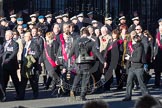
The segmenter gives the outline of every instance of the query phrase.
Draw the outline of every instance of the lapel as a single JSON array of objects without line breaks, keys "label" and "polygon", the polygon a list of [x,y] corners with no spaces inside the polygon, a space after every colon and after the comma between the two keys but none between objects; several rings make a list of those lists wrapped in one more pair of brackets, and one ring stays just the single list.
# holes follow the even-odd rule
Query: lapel
[{"label": "lapel", "polygon": [[28,48],[29,50],[29,47],[32,51],[32,49],[34,46],[33,47],[33,42],[32,40]]},{"label": "lapel", "polygon": [[3,46],[4,50],[6,47],[6,49],[12,47],[13,49],[13,40],[11,40],[11,42],[6,46],[5,46],[7,42],[4,42]]},{"label": "lapel", "polygon": [[13,41],[12,39],[8,46],[9,47],[11,47],[13,45]]},{"label": "lapel", "polygon": [[[8,46],[11,46],[13,42],[13,41],[12,39]],[[7,42],[5,41],[3,44],[3,46],[5,46]]]}]

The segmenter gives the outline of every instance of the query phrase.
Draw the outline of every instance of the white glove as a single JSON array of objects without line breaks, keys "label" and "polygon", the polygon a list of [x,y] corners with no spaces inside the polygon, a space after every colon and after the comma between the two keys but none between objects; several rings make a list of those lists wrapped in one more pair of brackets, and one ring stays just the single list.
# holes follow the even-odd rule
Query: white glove
[{"label": "white glove", "polygon": [[126,54],[126,55],[125,59],[128,60],[130,59],[130,55]]}]

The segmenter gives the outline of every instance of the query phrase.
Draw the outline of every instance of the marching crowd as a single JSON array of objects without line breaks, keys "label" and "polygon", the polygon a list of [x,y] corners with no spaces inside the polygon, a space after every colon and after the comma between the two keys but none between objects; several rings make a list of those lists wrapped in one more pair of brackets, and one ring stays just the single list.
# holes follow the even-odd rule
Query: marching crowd
[{"label": "marching crowd", "polygon": [[[128,26],[127,24],[126,17],[123,15],[119,17],[119,24],[114,26],[112,16],[105,17],[103,24],[98,21],[93,19],[93,13],[91,12],[87,14],[88,18],[84,17],[83,12],[70,18],[68,14],[59,15],[54,18],[52,14],[42,15],[32,14],[29,16],[31,20],[27,23],[22,20],[26,18],[19,17],[15,14],[11,15],[9,21],[4,17],[0,17],[0,64],[1,62],[0,71],[0,79],[1,101],[6,101],[6,89],[9,81],[12,81],[16,91],[15,100],[23,100],[25,97],[25,90],[29,79],[33,92],[33,99],[37,99],[39,95],[39,88],[38,84],[40,74],[43,78],[44,88],[48,90],[51,84],[54,91],[61,77],[64,82],[71,84],[69,93],[72,98],[76,96],[78,84],[81,79],[81,95],[80,93],[81,100],[86,100],[87,86],[89,82],[91,74],[97,74],[96,81],[100,80],[103,75],[105,78],[105,82],[103,87],[96,87],[99,89],[110,90],[113,80],[113,72],[116,74],[117,90],[122,90],[125,85],[126,87],[126,96],[122,101],[127,101],[131,100],[132,91],[133,87],[140,87],[143,95],[149,93],[146,86],[151,76],[149,72],[150,68],[153,68],[155,72],[155,77],[154,88],[160,88],[160,83],[162,67],[161,59],[162,53],[162,19],[158,19],[159,27],[156,31],[156,36],[151,35],[148,30],[143,30],[139,16],[134,16],[132,19],[132,25]],[[90,69],[95,65],[96,69]],[[70,81],[69,77],[70,74]]]}]

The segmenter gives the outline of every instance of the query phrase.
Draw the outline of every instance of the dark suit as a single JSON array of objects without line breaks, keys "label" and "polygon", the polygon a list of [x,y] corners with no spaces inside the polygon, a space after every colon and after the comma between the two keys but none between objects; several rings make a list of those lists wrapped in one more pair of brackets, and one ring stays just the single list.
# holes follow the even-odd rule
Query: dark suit
[{"label": "dark suit", "polygon": [[[48,79],[46,83],[46,86],[48,89],[51,82],[52,80],[52,86],[54,87],[56,83],[56,82],[59,78],[57,73],[58,67],[57,65],[57,67],[53,67],[48,60],[47,57],[45,50],[43,52],[43,59],[45,66],[46,70],[48,73],[49,78]],[[59,46],[58,42],[55,40],[49,45],[48,45],[45,47],[47,51],[49,57],[55,62],[56,62],[56,61],[57,57],[56,59],[57,53]]]},{"label": "dark suit", "polygon": [[[71,48],[74,41],[74,38],[70,36],[69,37],[66,43],[65,40],[63,40],[65,43],[64,43],[65,45],[64,46],[67,55],[70,52],[70,49]],[[63,49],[62,49],[62,42],[61,42],[61,37],[60,37],[60,43],[57,54],[58,57],[63,57],[63,53],[62,52],[63,52]],[[62,59],[57,61],[60,61],[61,65],[63,65],[63,68],[68,68],[68,61],[65,60],[65,58]],[[60,35],[61,36],[61,35]]]},{"label": "dark suit", "polygon": [[82,27],[85,27],[85,23],[83,22],[78,21],[77,26],[79,27],[79,31]]},{"label": "dark suit", "polygon": [[[117,81],[118,87],[121,86],[120,83],[121,75],[120,71],[115,71],[117,68],[119,63],[120,57],[120,49],[119,51],[120,47],[120,43],[119,45],[118,40],[115,41],[108,42],[110,43],[107,45],[107,46],[104,56],[105,58],[106,56],[106,62],[107,62],[109,67],[108,68],[108,69],[105,74],[106,81],[108,81],[104,86],[105,90],[109,90],[110,88],[110,86],[113,80],[112,77],[113,79],[113,71],[115,72]],[[112,45],[112,49],[108,51],[109,47],[111,47]]]},{"label": "dark suit", "polygon": [[140,42],[135,44],[134,43],[133,48],[134,50],[131,55],[129,59],[130,63],[131,61],[129,70],[128,75],[126,89],[126,97],[127,99],[131,99],[132,93],[132,87],[133,81],[135,77],[136,76],[140,86],[142,93],[143,94],[148,94],[148,91],[144,83],[144,76],[143,78],[144,71],[143,66],[146,61],[145,59],[144,48],[142,43]]},{"label": "dark suit", "polygon": [[[27,55],[31,55],[35,58],[36,62],[36,64],[35,62],[32,68],[33,69],[33,73],[28,79],[26,76],[23,75],[23,71],[21,71],[21,86],[20,97],[18,98],[23,99],[24,99],[25,95],[25,90],[27,83],[28,80],[29,79],[33,92],[33,98],[37,98],[38,96],[38,74],[35,69],[36,65],[37,65],[40,54],[37,44],[35,44],[32,40],[28,48],[29,50],[30,48],[30,52],[27,53]],[[23,65],[24,61],[23,61],[25,58],[24,52],[25,50],[23,50],[22,56],[22,67]],[[22,68],[21,66],[21,70],[23,70],[23,66]],[[25,49],[25,45],[24,44],[24,49]],[[29,53],[32,52],[33,52],[33,54]]]},{"label": "dark suit", "polygon": [[141,37],[141,42],[143,45],[145,53],[146,55],[148,53],[148,49],[149,45],[148,38],[142,34],[140,37]]},{"label": "dark suit", "polygon": [[78,24],[74,25],[74,32],[80,33],[80,30],[78,25],[76,25]]},{"label": "dark suit", "polygon": [[86,23],[86,26],[91,25],[93,20],[95,19],[86,18],[85,17],[83,21]]},{"label": "dark suit", "polygon": [[63,32],[63,22],[60,23],[56,22],[56,24],[58,24],[60,28],[60,31]]},{"label": "dark suit", "polygon": [[[74,79],[72,89],[72,91],[76,91],[77,87],[77,85],[79,82],[82,76],[81,94],[81,98],[85,98],[86,92],[87,92],[86,88],[89,81],[90,76],[90,72],[89,71],[91,67],[91,63],[84,63],[82,64],[77,64],[77,72],[78,72]],[[97,56],[101,63],[103,64],[105,61],[104,59],[98,51],[97,49],[94,41],[90,40],[86,45],[88,55],[91,51],[92,51],[95,56]],[[76,56],[76,59],[79,55],[80,54],[79,47],[80,42],[85,42],[89,40],[88,38],[81,38],[83,37],[79,38],[76,40],[75,41],[69,55],[70,58],[73,54]]]},{"label": "dark suit", "polygon": [[54,41],[55,39],[60,45],[60,33],[56,34],[56,36],[53,32],[54,37]]},{"label": "dark suit", "polygon": [[[42,56],[44,47],[44,43],[42,38],[44,37],[37,36],[35,37],[33,37],[32,40],[35,44],[36,43],[39,48],[38,50],[40,51],[40,55],[38,63],[39,63],[39,64],[43,62],[42,60]],[[37,69],[39,70],[39,65]],[[41,69],[40,70],[41,72]]]},{"label": "dark suit", "polygon": [[52,21],[50,22],[46,22],[47,28],[48,26],[47,32],[51,32],[52,30],[53,22]]},{"label": "dark suit", "polygon": [[[155,46],[154,54],[155,60],[155,66],[154,64],[155,72],[155,86],[160,87],[160,83],[162,68],[162,57],[161,59],[162,55],[162,49],[158,44],[156,39]],[[162,35],[160,35],[160,40],[159,41],[161,45],[162,43],[162,37],[161,39]]]},{"label": "dark suit", "polygon": [[[3,88],[4,84],[3,79],[3,71],[1,65],[0,67],[0,100],[5,96]],[[0,43],[0,65],[2,63],[2,59],[3,51],[3,47]]]},{"label": "dark suit", "polygon": [[4,86],[4,91],[6,88],[9,80],[9,76],[11,76],[13,82],[18,96],[19,92],[19,80],[17,74],[18,65],[17,56],[18,50],[19,48],[17,43],[13,40],[11,40],[11,41],[8,45],[7,47],[6,45],[6,41],[3,45],[4,49],[4,52],[2,58],[2,66],[3,70]]},{"label": "dark suit", "polygon": [[111,33],[113,30],[113,26],[111,25],[105,24],[105,26],[106,26],[108,30],[108,34],[112,34]]},{"label": "dark suit", "polygon": [[48,28],[48,27],[45,22],[43,23],[38,22],[36,25],[36,27],[41,28],[43,30],[43,34],[45,34],[47,32]]},{"label": "dark suit", "polygon": [[71,35],[74,39],[76,39],[80,37],[79,33],[77,32],[72,32]]},{"label": "dark suit", "polygon": [[10,30],[13,30],[15,28],[16,24],[16,21],[15,23],[11,21],[10,20],[9,25]]},{"label": "dark suit", "polygon": [[0,44],[4,44],[3,43],[5,39],[5,34],[6,30],[9,30],[9,27],[7,27],[0,25]]},{"label": "dark suit", "polygon": [[[0,64],[2,64],[2,62],[3,50],[4,50],[2,45],[0,43]],[[2,80],[3,77],[2,68],[0,65],[0,84],[4,83],[3,82],[3,78]]]}]

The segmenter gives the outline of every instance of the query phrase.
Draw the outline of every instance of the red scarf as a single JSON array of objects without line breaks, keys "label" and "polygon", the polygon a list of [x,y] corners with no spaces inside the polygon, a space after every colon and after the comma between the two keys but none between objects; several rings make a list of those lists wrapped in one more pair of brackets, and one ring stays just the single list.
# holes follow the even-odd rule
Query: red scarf
[{"label": "red scarf", "polygon": [[56,67],[57,66],[55,62],[56,61],[51,60],[53,59],[48,55],[47,48],[46,50],[47,45],[48,44],[44,43],[44,48],[46,57],[49,62],[52,66],[52,67]]},{"label": "red scarf", "polygon": [[156,36],[157,44],[160,49],[162,49],[162,46],[160,42],[160,32],[158,32]]},{"label": "red scarf", "polygon": [[68,61],[67,52],[66,54],[65,47],[65,40],[63,38],[63,34],[60,34],[60,38],[62,51],[63,57],[65,61]]},{"label": "red scarf", "polygon": [[134,50],[132,46],[132,41],[131,41],[129,42],[128,43],[128,47],[130,51],[131,55],[132,54]]}]

